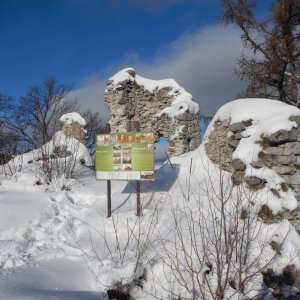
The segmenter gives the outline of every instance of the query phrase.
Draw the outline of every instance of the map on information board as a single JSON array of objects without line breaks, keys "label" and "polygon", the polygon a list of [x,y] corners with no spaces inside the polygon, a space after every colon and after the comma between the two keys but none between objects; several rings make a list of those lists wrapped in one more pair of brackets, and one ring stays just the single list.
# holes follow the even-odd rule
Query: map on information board
[{"label": "map on information board", "polygon": [[126,132],[123,133],[98,134],[96,137],[96,178],[100,180],[154,180],[154,137],[153,133],[145,132]]}]

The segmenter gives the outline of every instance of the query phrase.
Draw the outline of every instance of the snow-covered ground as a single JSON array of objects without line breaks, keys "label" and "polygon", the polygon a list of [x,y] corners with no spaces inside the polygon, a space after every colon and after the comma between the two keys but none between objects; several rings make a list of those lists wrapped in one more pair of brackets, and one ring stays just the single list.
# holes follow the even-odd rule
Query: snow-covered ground
[{"label": "snow-covered ground", "polygon": [[[57,188],[46,184],[36,185],[38,165],[31,162],[38,154],[26,154],[22,167],[13,176],[1,179],[0,192],[0,299],[18,300],[25,299],[43,299],[47,300],[70,299],[107,299],[106,291],[121,283],[125,285],[135,283],[130,292],[137,299],[168,299],[176,295],[184,296],[188,299],[202,299],[201,293],[210,293],[199,289],[196,280],[204,284],[207,278],[210,288],[215,288],[218,281],[215,261],[217,255],[212,247],[216,242],[221,252],[226,250],[230,241],[234,241],[241,251],[231,255],[237,259],[241,257],[241,253],[246,249],[243,263],[231,260],[229,269],[228,262],[219,263],[232,279],[236,279],[237,270],[241,270],[240,274],[250,276],[243,289],[250,299],[263,293],[266,299],[274,299],[269,290],[263,285],[260,268],[267,266],[280,273],[285,266],[292,264],[300,268],[299,252],[300,246],[299,236],[286,219],[275,224],[262,224],[253,212],[261,204],[260,195],[242,188],[230,188],[229,174],[221,171],[206,157],[205,148],[202,144],[197,150],[169,160],[164,160],[163,150],[159,149],[160,157],[156,165],[156,181],[141,183],[143,214],[140,218],[136,217],[135,182],[112,182],[112,218],[107,218],[106,181],[96,181],[94,171],[78,163],[72,175],[71,190],[59,190],[64,184],[59,180]],[[245,299],[231,280],[223,291],[225,299]],[[228,235],[214,230],[217,224],[223,224],[230,231]],[[280,247],[278,257],[270,244],[274,240]],[[250,217],[252,218],[243,232],[236,230]],[[285,200],[293,202],[295,197],[287,193]],[[246,217],[240,217],[240,208],[245,208]],[[240,240],[248,234],[249,245]],[[219,199],[228,199],[222,208]],[[226,217],[219,215],[220,206]],[[266,197],[267,190],[262,190],[262,196]],[[189,268],[197,271],[191,275]]]},{"label": "snow-covered ground", "polygon": [[[37,179],[36,174],[31,174],[33,166],[29,164],[24,172],[18,172],[14,176],[2,179],[0,187],[0,299],[100,299],[106,295],[103,289],[103,295],[87,266],[82,247],[90,248],[89,230],[94,226],[101,228],[101,224],[106,220],[106,181],[96,181],[94,171],[81,166],[75,173],[76,185],[72,191],[45,191],[45,185],[33,185]],[[112,182],[113,215],[124,214],[135,219],[135,202],[134,183],[120,182]],[[156,168],[160,168],[163,160],[165,160],[163,146],[158,147]],[[157,189],[168,190],[170,184],[168,179],[155,185]],[[144,200],[150,193],[148,184],[144,183],[142,188],[147,191],[141,196]],[[31,155],[25,155],[25,159],[30,160]],[[168,175],[165,170],[161,175]]]}]

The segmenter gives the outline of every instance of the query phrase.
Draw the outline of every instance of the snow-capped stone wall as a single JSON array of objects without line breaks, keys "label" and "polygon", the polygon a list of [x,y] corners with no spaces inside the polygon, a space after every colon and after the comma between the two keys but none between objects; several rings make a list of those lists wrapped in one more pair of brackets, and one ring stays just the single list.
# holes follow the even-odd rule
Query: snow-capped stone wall
[{"label": "snow-capped stone wall", "polygon": [[70,112],[72,113],[67,113],[61,116],[60,120],[62,128],[62,130],[66,137],[74,138],[78,140],[82,143],[85,144],[86,140],[86,132],[84,128],[86,124],[85,120],[79,113],[75,112]]},{"label": "snow-capped stone wall", "polygon": [[198,104],[193,101],[192,95],[187,92],[172,79],[160,80],[152,80],[138,76],[133,68],[127,68],[119,72],[109,79],[107,83],[107,88],[105,92],[105,101],[108,106],[111,113],[111,117],[110,124],[112,132],[120,132],[135,131],[134,125],[135,121],[139,122],[140,131],[150,131],[154,133],[157,142],[162,135],[169,141],[169,154],[175,156],[195,149],[201,144],[200,131],[200,116]]},{"label": "snow-capped stone wall", "polygon": [[228,103],[219,110],[209,126],[205,140],[205,147],[207,155],[214,163],[218,165],[224,170],[232,173],[231,177],[233,184],[238,185],[243,183],[249,188],[253,190],[259,190],[266,189],[279,199],[283,198],[282,194],[290,190],[294,191],[298,204],[298,208],[283,211],[283,215],[289,219],[299,232],[300,230],[300,109],[274,100],[260,99],[242,99]]}]

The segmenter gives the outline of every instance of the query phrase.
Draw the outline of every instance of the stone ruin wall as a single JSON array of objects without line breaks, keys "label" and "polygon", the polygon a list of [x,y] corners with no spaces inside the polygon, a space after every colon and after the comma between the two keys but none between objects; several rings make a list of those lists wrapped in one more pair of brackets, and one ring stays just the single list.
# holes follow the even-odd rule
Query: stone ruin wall
[{"label": "stone ruin wall", "polygon": [[[70,138],[74,138],[78,140],[83,144],[85,145],[86,143],[86,132],[83,125],[75,121],[71,123],[67,122],[62,122],[61,120],[61,129],[65,135],[65,136]],[[55,147],[52,154],[51,153],[52,158],[63,158],[67,157],[71,155],[71,152],[67,150],[67,145],[62,145],[64,146],[55,146]]]},{"label": "stone ruin wall", "polygon": [[78,140],[82,143],[85,144],[86,142],[86,133],[84,129],[84,126],[77,122],[73,122],[70,124],[63,122],[61,122],[61,125],[63,133],[68,137],[74,138]]},{"label": "stone ruin wall", "polygon": [[[166,114],[159,116],[156,115],[170,105],[175,97],[167,94],[173,89],[170,87],[165,87],[160,89],[156,88],[152,93],[133,81],[126,81],[122,82],[116,87],[110,84],[113,82],[108,81],[105,96],[105,101],[111,113],[111,120],[110,122],[111,132],[122,132],[135,131],[134,125],[135,121],[139,121],[139,130],[154,132],[156,143],[162,135],[169,141],[169,156],[176,156],[195,149],[201,144],[200,131],[200,114],[187,111],[178,116],[171,118]],[[131,75],[136,75],[132,73]]]},{"label": "stone ruin wall", "polygon": [[[285,184],[281,184],[281,189],[285,191],[289,187],[294,191],[298,200],[298,208],[292,212],[288,211],[284,212],[283,216],[290,220],[297,230],[300,231],[300,116],[294,116],[289,119],[297,123],[297,128],[294,128],[290,131],[280,130],[269,136],[261,137],[261,143],[262,149],[258,155],[258,159],[251,162],[252,167],[258,169],[263,167],[267,167],[273,170],[284,180]],[[232,155],[242,139],[248,137],[243,137],[242,133],[246,128],[252,124],[252,120],[246,120],[242,122],[230,124],[230,121],[216,121],[213,130],[209,136],[205,146],[207,155],[214,163],[219,165],[222,169],[232,173],[231,177],[233,184],[238,185],[245,182],[250,189],[254,190],[258,190],[264,187],[267,182],[265,178],[259,178],[255,176],[245,176],[246,165],[239,159],[232,159]],[[276,190],[271,192],[276,193]]]}]

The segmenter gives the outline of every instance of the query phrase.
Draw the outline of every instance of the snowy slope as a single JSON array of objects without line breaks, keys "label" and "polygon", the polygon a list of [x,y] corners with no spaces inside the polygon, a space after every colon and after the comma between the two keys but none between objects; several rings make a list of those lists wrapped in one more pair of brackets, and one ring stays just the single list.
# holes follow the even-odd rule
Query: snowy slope
[{"label": "snowy slope", "polygon": [[[106,218],[106,181],[96,181],[94,171],[82,165],[78,165],[73,175],[72,191],[49,189],[45,193],[45,185],[34,185],[34,176],[31,164],[10,178],[3,179],[0,188],[0,216],[4,216],[0,222],[0,299],[18,300],[23,299],[105,299],[106,291],[121,283],[125,285],[135,283],[130,292],[137,299],[168,299],[172,296],[180,296],[191,300],[194,292],[195,299],[203,299],[198,284],[191,279],[207,280],[210,287],[215,288],[217,284],[216,255],[209,241],[214,241],[216,223],[224,224],[229,233],[226,238],[238,238],[236,243],[244,250],[245,245],[241,241],[242,233],[233,221],[239,220],[238,227],[246,223],[239,216],[235,220],[235,214],[242,212],[236,207],[245,208],[251,223],[245,232],[250,233],[252,238],[247,251],[247,262],[242,266],[244,274],[252,274],[243,291],[250,299],[263,294],[266,299],[274,299],[270,291],[263,283],[263,277],[259,270],[265,265],[279,273],[288,265],[294,264],[300,270],[299,252],[300,248],[299,235],[287,220],[272,224],[266,224],[257,220],[257,212],[262,202],[269,195],[267,190],[253,193],[244,187],[231,188],[229,173],[223,172],[207,158],[203,144],[197,150],[166,161],[157,168],[155,182],[142,182],[142,192],[143,216],[138,219],[135,215],[135,205],[136,199],[134,183],[112,182],[112,196],[113,218]],[[247,299],[230,283],[224,289],[224,299]],[[233,280],[241,264],[231,261],[228,273]],[[224,234],[219,232],[220,250],[225,251],[227,245]],[[223,208],[226,218],[219,215],[220,199],[227,199]],[[279,256],[269,244],[272,240],[281,246]],[[198,272],[192,276],[189,270],[189,265]],[[286,200],[294,201],[293,195],[286,194]],[[226,108],[218,117],[225,117],[228,111]],[[294,288],[287,286],[286,290],[293,293]],[[225,271],[228,265],[225,261],[222,267]],[[235,257],[240,258],[237,252]]]}]

